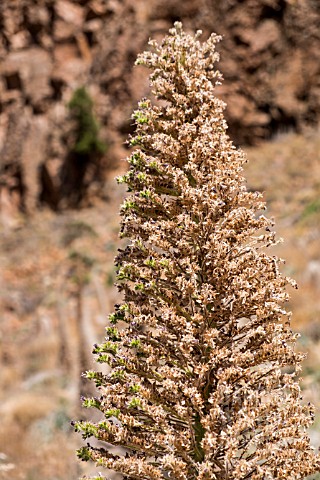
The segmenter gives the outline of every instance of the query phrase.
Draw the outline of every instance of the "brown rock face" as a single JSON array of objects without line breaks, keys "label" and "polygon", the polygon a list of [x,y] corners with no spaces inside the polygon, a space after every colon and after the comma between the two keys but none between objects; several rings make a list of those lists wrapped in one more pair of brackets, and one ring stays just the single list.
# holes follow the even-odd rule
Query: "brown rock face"
[{"label": "brown rock face", "polygon": [[[126,154],[122,146],[128,133],[132,131],[130,115],[138,99],[149,91],[145,71],[132,68],[137,53],[145,49],[149,37],[161,38],[175,20],[182,20],[186,29],[202,29],[206,35],[213,31],[223,35],[220,67],[226,80],[217,93],[227,102],[227,117],[231,135],[237,144],[254,143],[279,131],[291,129],[300,130],[306,125],[316,126],[320,112],[320,35],[318,26],[320,22],[320,3],[316,0],[245,0],[240,2],[235,0],[148,0],[80,0],[2,0],[0,4],[0,150],[1,198],[10,199],[26,210],[32,211],[43,202],[56,209],[90,203],[93,195],[103,194],[104,176],[111,164]],[[80,196],[72,193],[77,181],[65,186],[66,178],[64,174],[70,153],[73,131],[67,106],[74,90],[86,85],[95,103],[97,117],[102,125],[101,136],[110,146],[97,171],[88,164],[79,182],[85,178],[85,185],[79,185]]]}]

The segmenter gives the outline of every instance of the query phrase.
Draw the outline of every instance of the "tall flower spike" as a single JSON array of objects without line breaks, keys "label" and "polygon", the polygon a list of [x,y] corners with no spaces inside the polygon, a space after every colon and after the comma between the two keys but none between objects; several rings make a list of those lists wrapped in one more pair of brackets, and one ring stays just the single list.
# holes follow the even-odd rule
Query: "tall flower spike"
[{"label": "tall flower spike", "polygon": [[89,445],[79,450],[79,457],[120,473],[127,479],[152,480],[168,479],[181,480],[233,480],[301,479],[319,470],[320,461],[310,445],[306,430],[312,422],[313,409],[300,403],[300,390],[295,376],[303,356],[295,352],[295,336],[289,327],[289,315],[281,305],[289,298],[284,289],[290,281],[279,272],[279,258],[267,254],[266,248],[275,244],[272,222],[260,213],[266,207],[259,192],[247,192],[242,175],[245,155],[233,146],[227,135],[223,112],[225,105],[215,95],[215,87],[221,80],[221,73],[213,66],[219,59],[214,47],[220,38],[213,34],[204,44],[199,41],[200,32],[190,37],[178,22],[161,43],[150,41],[152,49],[139,56],[137,63],[151,69],[150,82],[157,104],[143,99],[134,113],[136,132],[130,142],[137,147],[129,158],[130,170],[118,181],[127,183],[130,194],[122,206],[121,235],[129,239],[129,245],[116,258],[119,287],[125,297],[111,315],[105,343],[94,347],[97,361],[109,365],[105,373],[87,372],[87,377],[95,380],[101,397],[84,400],[84,406],[97,408],[103,414],[100,423],[76,422],[75,427],[86,438],[92,436],[101,441],[101,448]]}]

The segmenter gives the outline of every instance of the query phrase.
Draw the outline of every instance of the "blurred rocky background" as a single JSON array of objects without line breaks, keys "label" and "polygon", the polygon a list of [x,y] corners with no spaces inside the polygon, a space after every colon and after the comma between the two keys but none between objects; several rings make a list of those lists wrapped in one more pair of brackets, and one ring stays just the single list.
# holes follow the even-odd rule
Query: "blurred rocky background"
[{"label": "blurred rocky background", "polygon": [[[187,29],[202,29],[206,35],[213,31],[223,35],[224,39],[220,45],[221,59],[220,67],[226,79],[220,93],[228,104],[227,115],[231,135],[238,144],[252,144],[287,130],[302,131],[303,127],[317,125],[320,112],[320,32],[319,28],[320,6],[318,0],[183,0],[2,0],[0,7],[0,143],[1,203],[4,210],[7,203],[30,213],[41,204],[46,204],[55,210],[90,203],[95,195],[107,196],[104,186],[105,174],[123,155],[123,144],[132,127],[130,117],[132,108],[140,97],[148,93],[146,73],[132,67],[138,52],[145,49],[149,37],[161,38],[175,20],[182,20]],[[75,90],[85,86],[93,100],[103,139],[109,147],[105,155],[98,158],[78,159],[70,154],[75,126],[72,121],[68,104]],[[73,181],[81,163],[81,171]]]},{"label": "blurred rocky background", "polygon": [[[43,480],[75,480],[84,471],[75,459],[74,450],[79,442],[69,425],[71,418],[86,415],[80,408],[79,395],[89,393],[91,387],[81,381],[81,371],[95,367],[90,354],[92,344],[102,338],[108,315],[117,299],[112,261],[118,246],[119,205],[124,193],[112,179],[126,167],[121,160],[128,155],[126,140],[132,129],[131,113],[139,98],[148,94],[147,72],[140,67],[132,68],[137,54],[144,50],[150,37],[161,39],[176,20],[181,20],[187,30],[202,29],[205,37],[213,31],[224,36],[218,48],[221,55],[220,67],[225,79],[217,94],[228,103],[226,114],[232,139],[249,153],[247,173],[249,188],[265,191],[269,215],[275,216],[277,230],[286,242],[274,252],[286,259],[285,273],[294,277],[300,285],[298,292],[292,292],[293,326],[302,333],[299,347],[310,354],[304,368],[304,396],[320,407],[320,150],[319,127],[320,103],[320,2],[314,0],[0,0],[0,412],[0,479]],[[320,414],[311,433],[315,446],[320,444]]]}]

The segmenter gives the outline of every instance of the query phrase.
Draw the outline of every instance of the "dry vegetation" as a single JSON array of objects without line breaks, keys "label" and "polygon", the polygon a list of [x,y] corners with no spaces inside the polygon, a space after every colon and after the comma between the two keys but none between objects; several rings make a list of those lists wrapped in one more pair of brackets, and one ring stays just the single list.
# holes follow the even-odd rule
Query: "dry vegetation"
[{"label": "dry vegetation", "polygon": [[[103,338],[107,315],[111,310],[117,294],[112,286],[114,277],[113,258],[118,245],[118,211],[123,191],[110,182],[111,203],[97,205],[92,209],[57,216],[47,211],[41,212],[31,219],[16,218],[10,228],[2,226],[0,242],[1,255],[0,414],[1,418],[0,435],[1,454],[0,459],[0,479],[12,478],[24,480],[76,480],[81,472],[74,453],[79,441],[69,426],[69,419],[86,415],[79,412],[80,404],[78,398],[88,387],[79,383],[80,371],[91,365],[90,350],[95,340]],[[276,252],[287,259],[285,270],[297,280],[300,288],[292,293],[293,324],[302,334],[300,345],[310,353],[303,367],[305,398],[320,408],[320,334],[319,319],[320,263],[318,246],[320,234],[319,181],[319,132],[304,135],[288,134],[248,151],[250,162],[246,168],[250,188],[265,190],[270,214],[276,217],[277,232],[286,239]],[[319,414],[310,437],[314,443],[320,445]],[[82,346],[80,334],[85,334],[86,342]]]},{"label": "dry vegetation", "polygon": [[284,238],[284,243],[277,247],[277,254],[286,259],[285,272],[296,279],[299,286],[298,290],[290,292],[291,298],[289,307],[293,312],[292,322],[293,328],[301,334],[299,348],[307,353],[307,358],[303,364],[302,383],[305,400],[314,403],[316,407],[316,420],[311,433],[311,438],[316,446],[320,445],[320,310],[320,258],[319,251],[320,229],[320,165],[319,158],[320,146],[319,131],[310,131],[302,135],[290,133],[277,137],[271,142],[266,143],[257,148],[248,149],[249,163],[246,169],[249,185],[254,189],[264,190],[269,210],[269,215],[275,216],[278,235]]},{"label": "dry vegetation", "polygon": [[77,421],[72,424],[88,443],[77,451],[79,458],[119,473],[128,479],[158,480],[172,477],[179,480],[248,479],[303,479],[320,471],[320,457],[314,451],[306,432],[314,423],[314,408],[310,402],[303,405],[298,375],[303,357],[296,348],[297,335],[292,332],[290,325],[291,314],[283,305],[289,300],[288,285],[297,288],[296,282],[278,269],[285,263],[267,248],[279,244],[273,228],[275,222],[260,212],[266,210],[263,194],[244,186],[243,167],[247,157],[229,141],[223,103],[216,95],[215,87],[221,84],[222,76],[215,63],[220,60],[214,45],[221,39],[214,34],[201,44],[201,30],[192,36],[185,33],[180,22],[176,23],[160,43],[150,39],[149,50],[139,55],[136,63],[149,68],[151,89],[155,102],[144,97],[132,115],[136,127],[129,143],[137,147],[128,158],[129,172],[118,178],[118,182],[127,184],[129,194],[121,206],[121,238],[129,239],[126,248],[120,249],[115,261],[117,268],[117,285],[123,296],[110,316],[105,341],[93,348],[97,363],[110,366],[103,373],[90,370],[84,375],[96,384],[95,396],[84,398],[83,406],[100,412],[99,422]]},{"label": "dry vegetation", "polygon": [[1,424],[0,431],[0,452],[6,455],[0,462],[0,478],[8,478],[7,464],[14,465],[14,478],[30,480],[47,479],[76,479],[80,474],[74,452],[78,442],[69,424],[72,417],[79,415],[80,394],[88,393],[81,380],[81,372],[90,366],[92,344],[103,335],[106,317],[115,300],[113,257],[115,253],[118,231],[118,205],[122,197],[121,188],[112,193],[115,184],[110,185],[111,203],[97,205],[94,209],[68,213],[58,216],[48,211],[41,212],[33,218],[15,218],[12,228],[1,228],[1,257],[0,409]]},{"label": "dry vegetation", "polygon": [[320,288],[320,265],[319,246],[320,224],[320,164],[319,160],[320,144],[319,132],[309,132],[304,135],[290,134],[284,135],[257,148],[248,149],[249,164],[246,170],[249,183],[252,188],[264,191],[270,214],[276,218],[277,231],[286,241],[278,247],[279,255],[286,259],[286,271],[296,279],[301,288],[296,292],[292,292],[293,325],[300,330],[312,324],[313,335],[319,336],[320,331],[316,335],[316,327],[320,320],[319,292]]},{"label": "dry vegetation", "polygon": [[[223,92],[229,100],[228,115],[233,134],[242,140],[251,141],[278,128],[315,124],[319,117],[319,9],[316,1],[251,0],[247,1],[189,0],[116,0],[111,2],[66,0],[44,0],[40,8],[34,7],[34,0],[0,0],[0,51],[4,75],[0,78],[1,102],[1,160],[6,167],[1,186],[0,235],[0,480],[76,480],[83,472],[75,457],[75,450],[80,442],[69,425],[69,420],[86,415],[80,408],[79,396],[90,388],[80,381],[80,372],[91,366],[90,345],[102,339],[107,318],[118,295],[112,285],[115,277],[113,261],[118,245],[118,212],[123,191],[110,180],[103,191],[108,193],[110,200],[87,210],[54,214],[46,210],[36,211],[42,187],[47,188],[44,203],[55,204],[55,184],[61,180],[57,174],[65,157],[66,105],[77,80],[85,83],[90,70],[90,82],[106,137],[110,143],[110,158],[122,157],[124,148],[120,142],[131,128],[129,117],[133,104],[148,86],[139,73],[132,75],[132,60],[151,34],[161,35],[179,15],[191,29],[205,26],[206,31],[218,31],[224,35],[222,55],[223,69],[229,87]],[[300,289],[292,292],[293,326],[302,333],[300,347],[309,352],[303,370],[305,397],[317,406],[316,422],[311,434],[314,444],[320,445],[320,259],[319,248],[320,226],[320,148],[319,131],[301,135],[289,133],[248,151],[250,162],[246,170],[250,188],[265,190],[270,214],[275,216],[277,232],[286,240],[275,252],[286,259],[285,272],[297,279]],[[15,209],[24,202],[36,214],[31,218],[18,217]],[[39,165],[52,179],[52,183],[39,185]],[[29,198],[21,199],[22,193],[27,193]]]}]

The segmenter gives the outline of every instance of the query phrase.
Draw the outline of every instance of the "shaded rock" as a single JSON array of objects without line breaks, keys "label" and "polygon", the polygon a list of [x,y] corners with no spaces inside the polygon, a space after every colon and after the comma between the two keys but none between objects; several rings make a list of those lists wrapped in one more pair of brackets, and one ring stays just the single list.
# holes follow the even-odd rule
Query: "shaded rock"
[{"label": "shaded rock", "polygon": [[59,19],[55,22],[54,27],[53,36],[56,41],[63,41],[72,39],[72,38],[75,33],[77,29],[74,24],[67,23],[64,21]]},{"label": "shaded rock", "polygon": [[65,22],[80,27],[82,26],[84,18],[84,11],[82,7],[72,2],[65,0],[57,0],[55,3],[55,11],[60,18]]},{"label": "shaded rock", "polygon": [[74,89],[78,86],[86,83],[87,75],[87,70],[88,68],[85,62],[81,59],[79,49],[77,43],[75,41],[59,44],[54,48],[54,69],[52,78],[60,80],[69,87],[69,91]]},{"label": "shaded rock", "polygon": [[47,117],[44,115],[38,115],[29,120],[28,132],[23,145],[23,149],[21,157],[21,161],[23,172],[24,184],[26,191],[25,207],[28,212],[32,212],[37,207],[41,191],[40,176],[40,171],[43,160],[43,156],[46,155],[46,148],[48,135],[49,125]]},{"label": "shaded rock", "polygon": [[27,50],[10,53],[2,65],[2,71],[6,81],[8,90],[22,90],[23,95],[34,105],[40,105],[41,101],[50,95],[51,91],[49,81],[52,69],[52,61],[49,54],[44,50],[37,47],[33,47]]},{"label": "shaded rock", "polygon": [[275,47],[279,50],[281,43],[281,34],[280,29],[276,21],[269,19],[262,22],[255,31],[250,43],[253,53],[257,53],[270,48]]},{"label": "shaded rock", "polygon": [[[67,178],[63,174],[70,159],[72,127],[66,106],[74,90],[85,85],[92,96],[97,117],[102,126],[101,135],[108,141],[109,149],[103,161],[106,170],[98,170],[102,176],[98,184],[102,185],[110,165],[127,154],[124,142],[128,134],[132,132],[131,112],[139,98],[149,93],[147,71],[132,68],[137,54],[145,49],[150,36],[160,40],[176,20],[181,20],[187,30],[202,29],[205,37],[213,31],[223,35],[223,41],[218,47],[221,54],[220,69],[226,79],[216,93],[228,104],[226,112],[230,135],[237,144],[251,144],[270,137],[279,131],[291,129],[299,131],[305,127],[318,125],[320,113],[320,34],[319,30],[320,14],[318,3],[313,0],[298,2],[286,0],[227,0],[222,2],[218,0],[148,0],[80,0],[3,0],[0,4],[0,164],[1,185],[8,193],[6,202],[13,194],[20,195],[20,208],[33,208],[42,201],[55,208],[73,206],[76,193],[68,200],[63,193],[76,187],[62,184]],[[45,145],[30,168],[33,180],[27,180],[27,159],[22,152],[29,152],[30,140],[22,125],[34,123],[39,128],[37,115],[48,124]],[[89,191],[100,191],[87,184],[79,186],[82,202],[89,202]],[[39,188],[34,185],[36,169],[42,172],[38,176]],[[16,128],[8,127],[14,116]],[[13,187],[19,177],[19,188]],[[14,182],[8,181],[11,174]]]}]

